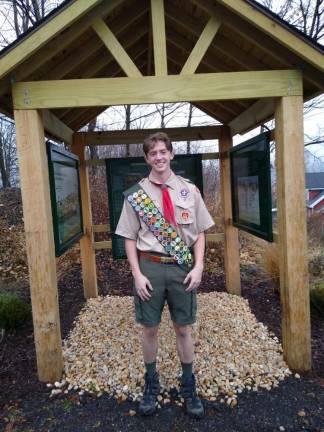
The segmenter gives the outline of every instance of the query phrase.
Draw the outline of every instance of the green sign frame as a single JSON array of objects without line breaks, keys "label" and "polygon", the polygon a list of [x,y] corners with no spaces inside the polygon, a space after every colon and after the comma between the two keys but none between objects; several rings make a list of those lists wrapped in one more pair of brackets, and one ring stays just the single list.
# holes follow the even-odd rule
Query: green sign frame
[{"label": "green sign frame", "polygon": [[272,221],[271,175],[270,154],[270,133],[266,132],[244,142],[230,150],[231,184],[233,225],[254,235],[270,242],[273,242]]},{"label": "green sign frame", "polygon": [[55,247],[55,256],[60,256],[65,252],[84,235],[82,211],[81,198],[79,168],[79,158],[75,155],[49,142],[47,142],[47,150],[51,201]]},{"label": "green sign frame", "polygon": [[[150,168],[146,163],[142,157],[130,157],[128,158],[114,158],[106,159],[106,168],[109,210],[111,231],[114,232],[117,226],[124,202],[123,192],[135,184],[143,178],[149,176]],[[176,155],[171,162],[171,168],[175,174],[180,175],[192,181],[200,190],[203,196],[202,160],[202,154],[195,154],[193,155]],[[113,233],[112,236],[112,251],[114,259],[125,259],[126,257],[123,238]]]}]

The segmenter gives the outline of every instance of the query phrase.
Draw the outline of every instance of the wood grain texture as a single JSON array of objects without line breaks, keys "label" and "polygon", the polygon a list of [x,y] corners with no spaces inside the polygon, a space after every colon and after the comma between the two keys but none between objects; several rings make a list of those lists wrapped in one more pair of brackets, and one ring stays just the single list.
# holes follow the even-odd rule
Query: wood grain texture
[{"label": "wood grain texture", "polygon": [[72,151],[79,157],[80,163],[80,183],[82,206],[83,221],[85,234],[80,240],[80,248],[84,294],[85,298],[97,297],[98,295],[96,267],[95,254],[93,247],[92,213],[91,208],[90,193],[88,173],[85,161],[85,148],[82,135],[74,134],[73,139]]},{"label": "wood grain texture", "polygon": [[71,144],[72,142],[72,138],[73,130],[71,129],[63,122],[52,113],[48,110],[42,110],[42,115],[45,131],[50,133],[50,135],[66,143]]},{"label": "wood grain texture", "polygon": [[284,45],[290,50],[314,66],[324,72],[324,61],[323,54],[305,42],[303,40],[280,24],[249,4],[243,0],[218,0],[216,1],[241,16],[243,19],[248,21],[270,36]]},{"label": "wood grain texture", "polygon": [[274,99],[261,99],[252,105],[240,114],[233,120],[229,124],[231,131],[232,135],[245,133],[263,123],[269,119],[274,116]]},{"label": "wood grain texture", "polygon": [[168,74],[167,65],[166,39],[165,28],[164,0],[151,0],[151,10],[152,24],[153,44],[154,58],[155,76],[165,76]]},{"label": "wood grain texture", "polygon": [[139,70],[127,53],[116,37],[113,33],[101,18],[97,18],[92,22],[92,27],[112,55],[125,73],[129,77],[138,77],[143,76]]},{"label": "wood grain texture", "polygon": [[14,113],[16,128],[17,147],[19,160],[20,176],[23,206],[25,232],[31,294],[38,375],[40,381],[47,382],[53,382],[61,378],[63,367],[57,285],[56,265],[50,195],[48,168],[44,132],[41,114],[34,110],[27,111],[21,110]]},{"label": "wood grain texture", "polygon": [[199,38],[182,69],[180,74],[191,74],[195,72],[201,61],[203,57],[207,51],[215,36],[222,22],[213,15],[209,20]]},{"label": "wood grain texture", "polygon": [[172,141],[197,140],[204,140],[217,139],[220,132],[220,126],[203,126],[201,127],[194,127],[162,128],[112,131],[102,132],[79,132],[78,135],[83,135],[85,145],[109,145],[134,144],[143,143],[144,139],[151,134],[158,132],[163,132],[167,133]]},{"label": "wood grain texture", "polygon": [[46,43],[56,36],[60,32],[69,26],[70,26],[77,20],[101,2],[101,0],[79,0],[73,3],[64,9],[36,31],[32,33],[3,57],[0,60],[0,78],[1,78],[43,46]]},{"label": "wood grain texture", "polygon": [[164,77],[114,78],[107,78],[72,80],[27,82],[13,84],[13,97],[15,109],[54,108],[97,106],[167,102],[187,102],[234,99],[239,98],[252,98],[275,97],[291,95],[302,95],[302,82],[300,72],[291,70],[282,70],[278,71],[236,72],[183,75],[175,75]]},{"label": "wood grain texture", "polygon": [[280,286],[282,313],[282,331],[284,356],[288,364],[292,369],[301,370],[309,370],[311,365],[310,312],[309,300],[307,243],[306,226],[304,155],[303,126],[303,102],[302,97],[284,97],[277,102],[275,119],[276,123],[275,131],[277,174],[277,192],[280,280]]},{"label": "wood grain texture", "polygon": [[232,225],[232,210],[231,189],[230,166],[230,160],[227,152],[232,148],[232,140],[230,128],[224,126],[221,131],[219,142],[219,148],[221,156],[220,163],[221,192],[222,201],[224,222],[224,232],[225,238],[224,251],[225,271],[226,287],[228,292],[232,294],[241,295],[240,270],[239,242],[238,237],[238,229]]}]

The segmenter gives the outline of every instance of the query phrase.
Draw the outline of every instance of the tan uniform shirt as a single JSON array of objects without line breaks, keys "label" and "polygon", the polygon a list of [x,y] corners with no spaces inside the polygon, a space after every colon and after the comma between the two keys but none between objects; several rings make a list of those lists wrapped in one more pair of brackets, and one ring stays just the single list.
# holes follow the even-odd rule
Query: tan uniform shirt
[{"label": "tan uniform shirt", "polygon": [[[176,220],[178,225],[176,229],[182,239],[189,247],[193,245],[197,239],[198,235],[214,225],[214,222],[206,207],[199,190],[196,186],[185,179],[173,173],[165,183],[168,188],[174,207]],[[115,233],[123,237],[137,241],[137,249],[143,251],[166,253],[163,247],[147,226],[139,217],[126,198],[122,211]],[[163,215],[162,194],[161,187],[150,181],[149,178],[143,178],[139,184],[155,204]]]}]

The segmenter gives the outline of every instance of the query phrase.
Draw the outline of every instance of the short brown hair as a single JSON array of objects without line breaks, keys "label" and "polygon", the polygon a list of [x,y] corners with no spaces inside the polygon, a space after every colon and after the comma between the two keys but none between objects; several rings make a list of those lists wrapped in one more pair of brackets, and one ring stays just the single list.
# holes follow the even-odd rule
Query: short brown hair
[{"label": "short brown hair", "polygon": [[166,147],[168,151],[172,152],[173,151],[173,147],[170,139],[166,133],[162,132],[158,132],[149,136],[144,140],[143,149],[143,150],[146,156],[148,153],[154,146],[158,141],[160,141],[164,142]]}]

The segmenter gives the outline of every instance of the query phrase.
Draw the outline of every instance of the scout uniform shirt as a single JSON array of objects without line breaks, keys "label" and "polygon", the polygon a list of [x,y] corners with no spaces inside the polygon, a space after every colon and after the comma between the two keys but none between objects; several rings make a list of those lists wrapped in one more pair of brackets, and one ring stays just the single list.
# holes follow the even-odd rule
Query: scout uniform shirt
[{"label": "scout uniform shirt", "polygon": [[[194,184],[183,178],[172,173],[168,180],[164,183],[167,187],[174,206],[175,216],[177,224],[176,230],[187,246],[191,247],[197,239],[198,235],[214,225],[214,222],[206,207],[199,190]],[[140,218],[126,198],[122,211],[115,233],[126,238],[136,240],[138,251],[155,252],[166,254],[166,251],[144,222]],[[152,200],[163,215],[162,194],[161,186],[152,182],[149,177],[141,180],[138,184]]]}]

